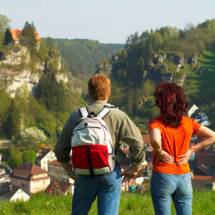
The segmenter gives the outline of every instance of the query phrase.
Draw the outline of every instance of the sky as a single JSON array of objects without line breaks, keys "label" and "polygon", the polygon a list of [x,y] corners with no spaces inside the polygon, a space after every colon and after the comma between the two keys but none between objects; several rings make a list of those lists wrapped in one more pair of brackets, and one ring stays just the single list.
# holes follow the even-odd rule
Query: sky
[{"label": "sky", "polygon": [[128,36],[136,32],[140,34],[144,31],[153,29],[154,30],[166,26],[171,26],[183,29],[189,24],[195,25],[210,19],[215,18],[215,0],[0,0],[0,14],[4,14],[11,19],[10,27],[15,28],[23,28],[25,21],[33,22],[42,37],[62,38],[73,39],[77,38],[84,39],[92,39],[104,43],[125,43]]}]

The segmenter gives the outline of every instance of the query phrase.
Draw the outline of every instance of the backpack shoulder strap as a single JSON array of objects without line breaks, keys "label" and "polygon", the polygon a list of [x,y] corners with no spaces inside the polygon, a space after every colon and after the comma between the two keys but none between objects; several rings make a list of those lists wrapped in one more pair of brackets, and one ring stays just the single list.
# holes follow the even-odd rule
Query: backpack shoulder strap
[{"label": "backpack shoulder strap", "polygon": [[97,114],[97,117],[101,119],[107,115],[111,110],[111,108],[105,107]]},{"label": "backpack shoulder strap", "polygon": [[103,106],[111,109],[117,109],[119,108],[111,104],[108,103]]},{"label": "backpack shoulder strap", "polygon": [[82,118],[87,118],[89,114],[87,108],[85,107],[81,107],[79,110],[80,113]]},{"label": "backpack shoulder strap", "polygon": [[104,107],[97,115],[98,118],[103,118],[113,109],[119,109],[117,107],[108,103],[104,105]]}]

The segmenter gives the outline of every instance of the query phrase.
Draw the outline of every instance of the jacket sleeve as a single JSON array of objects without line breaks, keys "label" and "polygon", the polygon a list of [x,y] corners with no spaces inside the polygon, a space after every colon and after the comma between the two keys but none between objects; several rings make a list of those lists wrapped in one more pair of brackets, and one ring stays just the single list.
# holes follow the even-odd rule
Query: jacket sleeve
[{"label": "jacket sleeve", "polygon": [[130,157],[132,164],[139,165],[145,160],[144,145],[142,136],[139,130],[132,120],[125,114],[124,115],[121,122],[119,133],[119,139],[123,141],[129,145],[130,153]]},{"label": "jacket sleeve", "polygon": [[68,119],[63,129],[55,147],[54,151],[58,161],[62,163],[66,163],[70,161],[71,142],[72,132],[78,119],[77,118],[78,114],[74,112]]}]

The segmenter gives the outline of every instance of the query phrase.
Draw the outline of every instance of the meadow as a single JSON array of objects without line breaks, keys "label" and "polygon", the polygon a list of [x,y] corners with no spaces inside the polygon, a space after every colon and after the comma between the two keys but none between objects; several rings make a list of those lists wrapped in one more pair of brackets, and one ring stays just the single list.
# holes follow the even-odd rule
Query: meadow
[{"label": "meadow", "polygon": [[[24,202],[11,203],[7,201],[2,201],[0,204],[0,214],[3,215],[69,215],[71,206],[71,199],[70,195],[62,196],[52,196],[43,193],[32,196],[30,201],[24,203]],[[153,209],[151,199],[149,193],[122,193],[120,205],[120,210],[119,215],[153,215]],[[193,210],[193,215],[215,215],[215,193],[210,191],[194,191]],[[89,215],[97,215],[96,207],[96,203],[94,203],[90,211]],[[175,214],[173,207],[172,208],[172,214]]]}]

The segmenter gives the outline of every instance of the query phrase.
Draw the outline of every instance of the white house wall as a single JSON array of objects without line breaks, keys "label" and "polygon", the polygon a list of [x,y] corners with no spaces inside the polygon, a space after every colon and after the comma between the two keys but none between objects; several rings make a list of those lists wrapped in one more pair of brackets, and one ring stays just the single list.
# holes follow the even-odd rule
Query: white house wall
[{"label": "white house wall", "polygon": [[45,190],[46,190],[50,183],[50,178],[45,179],[32,181],[30,181],[30,192],[33,193],[41,192]]}]

